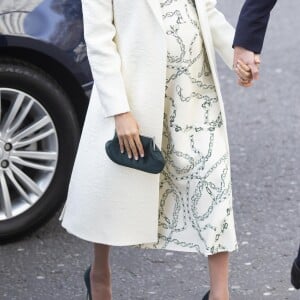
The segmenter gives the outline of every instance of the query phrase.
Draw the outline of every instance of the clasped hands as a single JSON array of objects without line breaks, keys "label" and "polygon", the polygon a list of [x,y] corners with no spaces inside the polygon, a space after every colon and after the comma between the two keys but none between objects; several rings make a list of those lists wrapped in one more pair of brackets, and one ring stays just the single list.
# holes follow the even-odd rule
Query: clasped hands
[{"label": "clasped hands", "polygon": [[259,76],[260,55],[241,47],[236,46],[234,49],[234,63],[233,67],[238,77],[238,84],[241,86],[245,87],[249,87],[253,85],[253,80],[257,80]]}]

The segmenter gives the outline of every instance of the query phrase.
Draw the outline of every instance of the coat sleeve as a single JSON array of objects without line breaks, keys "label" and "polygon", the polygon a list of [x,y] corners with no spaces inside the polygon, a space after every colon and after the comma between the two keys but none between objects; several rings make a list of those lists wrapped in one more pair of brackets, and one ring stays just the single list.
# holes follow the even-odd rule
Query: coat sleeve
[{"label": "coat sleeve", "polygon": [[233,62],[234,52],[232,48],[232,43],[234,35],[234,29],[226,19],[222,13],[216,8],[217,0],[206,0],[206,7],[208,18],[210,28],[213,41],[214,47],[218,53],[231,70],[233,67]]},{"label": "coat sleeve", "polygon": [[115,41],[116,30],[114,24],[113,15],[113,0],[82,0],[82,6],[84,34],[87,50],[88,59],[90,64],[95,87],[97,90],[104,113],[105,118],[121,113],[130,111],[130,109],[126,93],[125,85],[121,73],[121,59]]},{"label": "coat sleeve", "polygon": [[246,0],[241,11],[233,44],[233,46],[239,46],[252,51],[256,53],[260,53],[262,49],[265,35],[270,15],[270,13],[277,1],[278,0]]}]

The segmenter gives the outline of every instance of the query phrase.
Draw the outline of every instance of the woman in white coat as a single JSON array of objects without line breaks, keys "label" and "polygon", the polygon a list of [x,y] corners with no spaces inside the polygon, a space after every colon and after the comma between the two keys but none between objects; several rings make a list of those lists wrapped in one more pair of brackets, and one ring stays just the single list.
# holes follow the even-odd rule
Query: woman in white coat
[{"label": "woman in white coat", "polygon": [[[84,31],[88,55],[94,79],[94,85],[71,177],[67,201],[60,218],[65,229],[80,238],[94,243],[94,260],[91,268],[86,271],[86,281],[90,298],[97,300],[111,299],[109,256],[109,246],[133,245],[137,247],[196,252],[208,255],[211,289],[203,299],[229,299],[228,286],[228,253],[237,249],[232,204],[229,152],[225,116],[217,73],[214,52],[215,48],[231,69],[233,64],[233,54],[232,45],[234,30],[215,7],[216,0],[82,0]],[[105,142],[113,137],[115,129],[120,143],[120,150],[133,159],[143,159],[144,152],[139,135],[154,136],[157,145],[161,148],[167,163],[162,173],[154,175],[117,165],[108,158],[105,152]],[[244,81],[248,80],[249,73],[244,71]]]}]

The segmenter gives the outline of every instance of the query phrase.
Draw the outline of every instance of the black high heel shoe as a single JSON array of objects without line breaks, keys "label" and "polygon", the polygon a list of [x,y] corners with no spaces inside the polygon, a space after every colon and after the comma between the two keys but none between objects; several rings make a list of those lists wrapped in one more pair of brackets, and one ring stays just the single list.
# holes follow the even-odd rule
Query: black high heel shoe
[{"label": "black high heel shoe", "polygon": [[292,285],[296,288],[294,289],[300,289],[300,268],[296,261],[297,260],[295,260],[292,267],[291,274],[291,281]]},{"label": "black high heel shoe", "polygon": [[84,279],[87,290],[87,300],[92,300],[91,288],[90,275],[91,270],[91,266],[89,266],[85,272],[84,275]]},{"label": "black high heel shoe", "polygon": [[203,300],[209,300],[209,296],[210,292],[209,290],[204,296],[202,299]]}]

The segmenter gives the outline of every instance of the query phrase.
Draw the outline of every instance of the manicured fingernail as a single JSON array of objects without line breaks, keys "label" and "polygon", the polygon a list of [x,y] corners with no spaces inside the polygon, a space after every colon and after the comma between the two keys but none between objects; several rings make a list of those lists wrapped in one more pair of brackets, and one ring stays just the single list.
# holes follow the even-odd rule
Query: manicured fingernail
[{"label": "manicured fingernail", "polygon": [[141,154],[141,157],[144,158],[144,154]]},{"label": "manicured fingernail", "polygon": [[131,159],[133,157],[130,155],[128,155],[128,158]]}]

